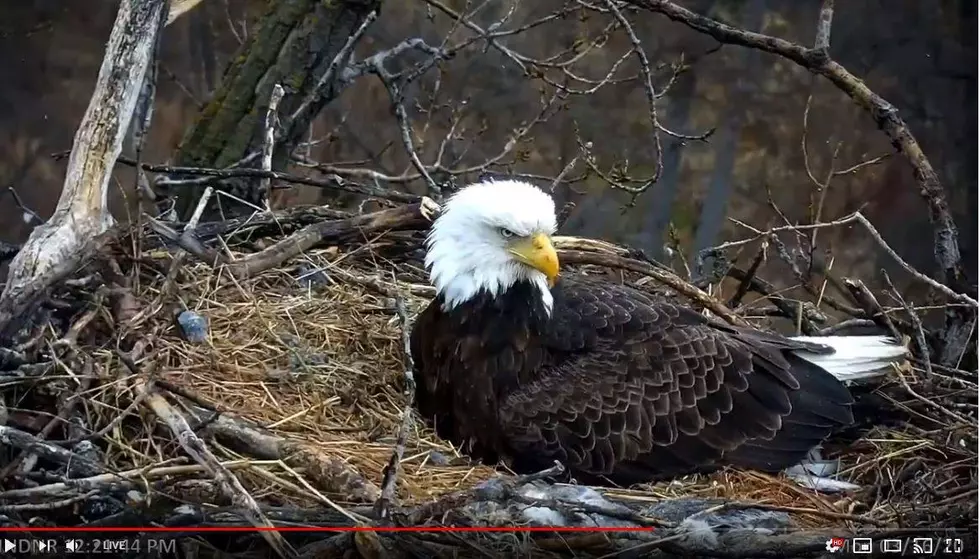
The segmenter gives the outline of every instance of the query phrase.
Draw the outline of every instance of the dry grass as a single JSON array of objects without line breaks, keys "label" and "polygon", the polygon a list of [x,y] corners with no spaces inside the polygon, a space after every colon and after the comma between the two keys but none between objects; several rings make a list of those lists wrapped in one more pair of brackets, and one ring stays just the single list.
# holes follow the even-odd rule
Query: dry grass
[{"label": "dry grass", "polygon": [[[369,284],[394,287],[390,280],[382,282],[366,275],[363,264],[347,266],[335,248],[307,253],[304,258],[312,274],[278,269],[242,282],[199,263],[186,264],[174,290],[181,303],[179,309],[163,309],[145,318],[138,329],[153,333],[153,352],[142,360],[154,365],[156,378],[192,394],[225,413],[244,418],[281,438],[308,443],[320,449],[324,455],[347,464],[351,471],[379,484],[405,404],[401,326],[394,310],[394,301]],[[462,458],[451,445],[420,426],[409,440],[398,481],[398,497],[409,502],[429,499],[486,479],[495,472],[491,467],[458,467],[434,465],[428,457],[435,452],[437,462]],[[130,433],[114,454],[117,469],[139,468],[173,458],[181,449],[158,440],[158,432]],[[245,470],[246,487],[262,496],[277,491],[273,501],[308,506],[318,501],[301,483],[284,484],[276,490],[269,489],[269,474]],[[174,312],[187,309],[208,318],[208,340],[197,344],[183,339]],[[100,378],[118,377],[121,365],[110,347],[91,348]],[[159,285],[148,284],[134,293],[137,308],[151,308],[160,295]],[[406,289],[402,296],[411,315],[429,300]],[[249,458],[219,445],[213,451],[222,460],[235,461]],[[116,394],[117,386],[101,385],[103,395]],[[283,465],[273,463],[252,466],[272,471]],[[103,421],[123,410],[120,403]],[[346,495],[330,495],[330,499],[347,500]]]}]

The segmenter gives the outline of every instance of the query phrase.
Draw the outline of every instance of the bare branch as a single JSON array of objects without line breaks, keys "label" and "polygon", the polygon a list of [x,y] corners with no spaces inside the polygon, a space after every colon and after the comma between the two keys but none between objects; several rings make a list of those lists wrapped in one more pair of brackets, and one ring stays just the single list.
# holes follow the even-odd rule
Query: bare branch
[{"label": "bare branch", "polygon": [[807,48],[779,38],[738,29],[701,15],[666,0],[626,0],[631,4],[656,12],[725,43],[743,46],[775,54],[792,61],[812,72],[825,77],[867,111],[911,164],[920,187],[920,192],[928,204],[930,219],[934,228],[934,247],[936,260],[940,271],[940,281],[948,284],[957,292],[965,291],[965,273],[960,252],[958,231],[949,209],[944,190],[934,169],[907,125],[899,116],[896,108],[871,90],[866,84],[828,56],[827,52]]},{"label": "bare branch", "polygon": [[399,320],[403,349],[403,372],[405,383],[405,406],[402,412],[402,418],[397,435],[395,447],[384,470],[380,496],[375,507],[376,514],[383,519],[388,519],[390,515],[390,507],[394,501],[395,489],[398,472],[405,450],[406,442],[412,428],[413,420],[415,395],[414,364],[411,353],[410,333],[411,329],[404,299],[400,294],[395,293],[395,301],[396,313]]},{"label": "bare branch", "polygon": [[[262,146],[262,152],[261,167],[264,171],[268,172],[272,170],[272,161],[276,138],[277,113],[279,104],[284,95],[284,90],[281,85],[277,84],[273,87],[266,113],[265,123],[265,141]],[[259,196],[267,200],[271,190],[271,178],[267,176],[262,178],[259,187]],[[194,214],[200,219],[200,212],[204,207],[199,204]]]},{"label": "bare branch", "polygon": [[54,214],[48,222],[35,228],[27,242],[11,263],[9,277],[0,299],[0,337],[12,335],[26,311],[44,291],[66,274],[72,272],[95,245],[94,240],[109,229],[113,220],[105,205],[112,168],[119,154],[137,102],[166,6],[165,0],[123,0],[120,5],[92,97],[78,130],[69,160],[64,187]]},{"label": "bare branch", "polygon": [[819,15],[819,18],[814,46],[814,50],[823,51],[829,56],[830,40],[834,9],[834,0],[823,0]]}]

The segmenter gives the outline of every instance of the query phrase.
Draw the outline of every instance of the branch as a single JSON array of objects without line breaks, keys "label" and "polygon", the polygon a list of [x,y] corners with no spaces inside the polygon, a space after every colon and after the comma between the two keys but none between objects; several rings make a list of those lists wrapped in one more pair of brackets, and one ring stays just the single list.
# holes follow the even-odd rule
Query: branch
[{"label": "branch", "polygon": [[[135,382],[134,387],[136,394],[143,397],[147,405],[162,422],[167,425],[183,449],[212,475],[224,493],[236,506],[248,511],[247,516],[254,526],[260,528],[271,528],[272,524],[261,512],[257,503],[242,485],[238,478],[219,462],[178,411],[171,406],[163,396],[154,392],[152,387],[144,382]],[[287,557],[288,544],[277,531],[262,531],[262,535],[277,553],[281,557]]]},{"label": "branch", "polygon": [[133,114],[156,41],[166,4],[166,0],[121,1],[91,100],[76,134],[60,199],[53,216],[45,223],[35,228],[27,242],[10,264],[9,278],[0,299],[0,339],[13,335],[18,323],[40,296],[58,280],[75,270],[96,244],[95,239],[110,228],[113,220],[106,207],[107,192],[112,169],[119,154]]},{"label": "branch", "polygon": [[776,239],[776,234],[782,232],[795,232],[840,226],[854,222],[861,224],[877,243],[894,261],[915,278],[941,292],[951,299],[977,308],[980,304],[977,300],[965,294],[960,293],[933,279],[914,268],[898,255],[896,251],[887,244],[881,235],[866,217],[858,211],[835,220],[805,225],[788,225],[775,227],[761,232],[752,228],[757,234],[750,238],[727,242],[707,250],[720,251],[737,247],[763,238]]},{"label": "branch", "polygon": [[26,432],[7,426],[0,426],[0,443],[31,453],[45,460],[65,466],[71,474],[79,474],[83,476],[90,476],[105,472],[105,467],[79,454],[63,448],[50,442],[44,441]]},{"label": "branch", "polygon": [[[898,110],[841,65],[830,58],[826,49],[812,49],[772,36],[741,30],[696,13],[665,0],[625,0],[630,4],[658,13],[727,44],[738,45],[774,54],[792,61],[812,72],[825,77],[870,114],[876,123],[911,164],[922,195],[928,204],[930,220],[934,229],[934,251],[940,274],[939,280],[961,294],[966,288],[966,278],[959,247],[958,231],[950,212],[943,188],[935,171],[905,122],[898,115]],[[821,30],[818,34],[818,46],[823,39],[829,43],[829,29],[832,16],[833,2],[825,0],[821,12]]]},{"label": "branch", "polygon": [[834,0],[824,0],[820,12],[816,36],[813,50],[822,51],[829,57],[830,40],[834,9]]},{"label": "branch", "polygon": [[[254,168],[226,168],[222,169],[199,167],[186,167],[140,163],[138,166],[145,171],[155,173],[163,173],[173,175],[198,175],[204,177],[214,177],[218,179],[248,178],[273,179],[282,182],[333,190],[403,202],[417,202],[421,197],[387,189],[367,187],[347,180],[336,174],[329,174],[326,180],[299,176],[277,171]],[[198,187],[211,181],[162,179],[156,182],[157,187],[176,188]],[[137,167],[137,161],[124,157],[119,157],[117,163]]]},{"label": "branch", "polygon": [[433,213],[438,211],[438,206],[428,198],[423,198],[421,203],[404,205],[391,209],[358,216],[343,220],[323,222],[309,226],[267,248],[228,265],[229,270],[236,278],[243,279],[273,268],[296,256],[329,238],[336,238],[351,234],[370,235],[393,229],[428,228]]},{"label": "branch", "polygon": [[410,333],[411,327],[404,299],[401,295],[396,293],[395,301],[396,311],[399,320],[403,345],[403,372],[405,380],[405,394],[406,402],[402,414],[402,418],[397,435],[395,447],[384,469],[383,479],[380,497],[375,505],[375,511],[380,519],[390,519],[391,507],[394,500],[398,472],[405,450],[406,443],[413,426],[413,405],[415,398],[414,364],[411,353]]},{"label": "branch", "polygon": [[[274,148],[276,144],[276,135],[277,115],[278,107],[284,95],[284,90],[281,85],[277,84],[273,87],[266,113],[264,125],[265,125],[265,138],[262,146],[261,169],[267,172],[272,170]],[[264,177],[259,184],[259,196],[268,203],[269,197],[271,193],[271,177]],[[200,211],[196,210],[194,214],[200,217]]]}]

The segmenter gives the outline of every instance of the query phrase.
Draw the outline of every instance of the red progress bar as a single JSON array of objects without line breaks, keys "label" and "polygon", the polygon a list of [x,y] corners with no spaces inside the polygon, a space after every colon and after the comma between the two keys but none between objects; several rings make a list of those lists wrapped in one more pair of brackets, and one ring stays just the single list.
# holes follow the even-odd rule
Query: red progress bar
[{"label": "red progress bar", "polygon": [[171,527],[122,527],[116,526],[100,527],[20,527],[0,528],[0,532],[153,532],[161,533],[176,532],[259,532],[266,531],[289,532],[589,532],[593,533],[628,532],[652,532],[654,527],[453,527],[443,526],[421,527],[372,527],[368,526],[348,527]]}]

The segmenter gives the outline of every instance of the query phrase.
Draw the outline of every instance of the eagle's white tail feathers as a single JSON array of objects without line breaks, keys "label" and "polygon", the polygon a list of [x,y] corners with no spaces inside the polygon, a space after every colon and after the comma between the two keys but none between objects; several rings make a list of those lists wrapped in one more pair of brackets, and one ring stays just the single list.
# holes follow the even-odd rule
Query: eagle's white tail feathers
[{"label": "eagle's white tail feathers", "polygon": [[791,339],[833,347],[835,352],[831,354],[818,354],[801,350],[794,352],[797,356],[824,369],[841,381],[848,382],[869,379],[885,375],[892,369],[892,364],[902,365],[908,357],[908,350],[903,344],[887,336],[830,336],[822,337],[798,336]]}]

